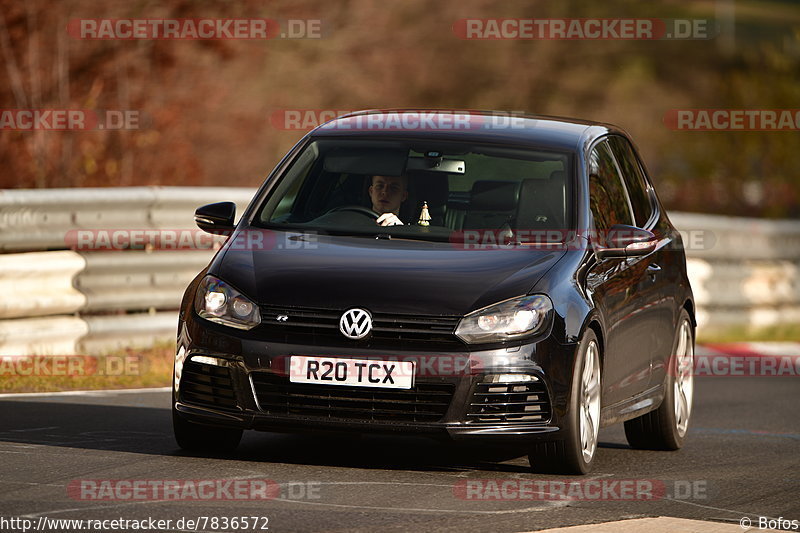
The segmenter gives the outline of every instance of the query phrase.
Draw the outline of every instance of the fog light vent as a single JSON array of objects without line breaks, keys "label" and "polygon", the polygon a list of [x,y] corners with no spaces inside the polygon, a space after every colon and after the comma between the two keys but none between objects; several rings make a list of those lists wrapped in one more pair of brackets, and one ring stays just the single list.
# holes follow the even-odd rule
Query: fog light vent
[{"label": "fog light vent", "polygon": [[527,374],[496,374],[486,376],[482,382],[477,384],[470,405],[468,416],[470,422],[491,423],[548,423],[551,417],[551,408],[546,388],[539,377]]}]

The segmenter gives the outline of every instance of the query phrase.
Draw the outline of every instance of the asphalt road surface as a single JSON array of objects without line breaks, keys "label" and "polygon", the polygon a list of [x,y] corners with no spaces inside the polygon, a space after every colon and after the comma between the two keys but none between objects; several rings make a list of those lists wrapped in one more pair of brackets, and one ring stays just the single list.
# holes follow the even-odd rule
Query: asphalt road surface
[{"label": "asphalt road surface", "polygon": [[[168,530],[229,531],[300,531],[524,531],[641,517],[670,516],[738,524],[742,517],[750,517],[757,531],[758,516],[800,520],[800,380],[796,377],[698,377],[693,422],[686,447],[678,452],[635,451],[628,448],[621,425],[601,430],[599,454],[592,475],[568,478],[530,474],[526,458],[507,451],[468,448],[419,438],[387,437],[305,436],[247,432],[238,451],[227,457],[181,453],[172,438],[168,390],[39,396],[0,397],[0,531],[20,531],[21,522],[6,521],[23,516],[39,526],[39,519],[135,519],[173,520]],[[114,487],[118,495],[132,495],[118,480],[159,483],[168,480],[215,480],[235,482],[256,500],[193,499],[153,501],[146,490],[126,500],[88,499],[111,494],[102,490]],[[568,490],[587,499],[566,501],[556,497],[565,480],[574,483]],[[243,528],[243,521],[233,527],[232,517],[263,517]],[[637,494],[623,489],[633,480],[645,488]],[[213,494],[238,496],[217,485]],[[75,530],[77,526],[57,528],[50,523],[46,531]],[[186,520],[208,519],[189,528]],[[267,482],[269,499],[260,496]],[[513,489],[522,489],[523,498],[516,497]]]}]

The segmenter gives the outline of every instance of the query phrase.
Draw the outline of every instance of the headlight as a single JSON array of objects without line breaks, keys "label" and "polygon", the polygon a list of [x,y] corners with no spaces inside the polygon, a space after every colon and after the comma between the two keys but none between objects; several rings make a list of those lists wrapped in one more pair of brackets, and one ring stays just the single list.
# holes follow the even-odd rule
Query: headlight
[{"label": "headlight", "polygon": [[248,330],[262,323],[258,307],[249,299],[223,281],[209,275],[202,279],[197,291],[195,301],[195,310],[199,316],[213,322],[240,329]]},{"label": "headlight", "polygon": [[461,319],[455,333],[460,338],[464,341],[471,344],[478,343],[501,342],[534,334],[544,329],[553,308],[551,300],[547,296],[541,295],[533,295],[510,299],[473,312]]}]

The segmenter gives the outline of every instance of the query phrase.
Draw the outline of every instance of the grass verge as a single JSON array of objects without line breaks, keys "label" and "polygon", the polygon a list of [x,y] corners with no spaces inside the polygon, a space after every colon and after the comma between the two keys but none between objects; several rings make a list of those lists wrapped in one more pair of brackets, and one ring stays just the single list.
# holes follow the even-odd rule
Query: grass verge
[{"label": "grass verge", "polygon": [[697,329],[697,340],[698,344],[707,343],[757,342],[800,342],[800,324],[785,324],[777,326],[758,328],[732,328],[712,330]]},{"label": "grass verge", "polygon": [[163,343],[150,348],[140,349],[129,348],[102,355],[51,355],[6,357],[0,360],[0,393],[46,392],[76,390],[122,389],[170,386],[171,382],[174,354],[174,343]]}]

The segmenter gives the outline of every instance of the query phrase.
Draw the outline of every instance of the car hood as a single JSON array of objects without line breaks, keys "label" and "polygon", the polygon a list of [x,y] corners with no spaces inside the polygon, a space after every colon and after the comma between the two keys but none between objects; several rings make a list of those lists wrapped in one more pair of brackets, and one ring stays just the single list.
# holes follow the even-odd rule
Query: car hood
[{"label": "car hood", "polygon": [[[528,293],[547,270],[563,256],[565,251],[518,248],[499,250],[465,250],[446,243],[434,243],[397,239],[387,240],[363,237],[318,236],[312,241],[304,241],[300,236],[292,247],[276,244],[271,249],[249,250],[230,247],[213,262],[208,272],[228,282],[261,305],[271,305],[334,309],[344,309],[356,306],[380,313],[403,313],[433,315],[462,315],[502,300]],[[275,242],[291,242],[280,237]]]}]

